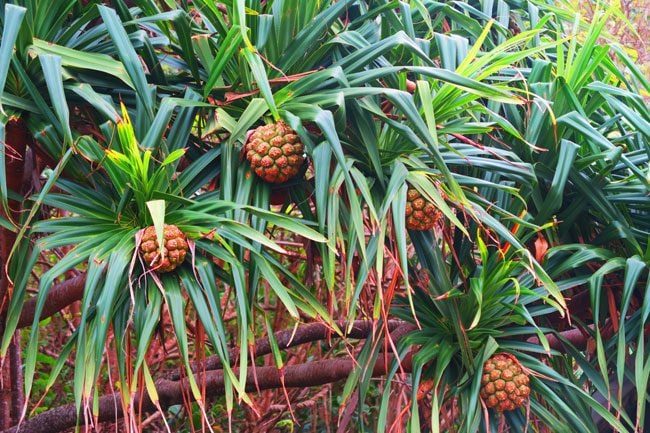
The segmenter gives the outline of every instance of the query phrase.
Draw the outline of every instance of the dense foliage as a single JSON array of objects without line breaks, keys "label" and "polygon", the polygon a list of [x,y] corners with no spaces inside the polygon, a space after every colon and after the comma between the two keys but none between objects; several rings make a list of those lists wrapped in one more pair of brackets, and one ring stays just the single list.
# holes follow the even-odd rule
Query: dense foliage
[{"label": "dense foliage", "polygon": [[[622,48],[601,38],[615,7],[595,11],[589,22],[554,3],[535,0],[456,1],[322,0],[131,0],[16,0],[2,3],[0,57],[0,195],[2,202],[0,257],[6,274],[0,281],[0,353],[4,361],[2,389],[14,408],[0,410],[6,430],[21,421],[18,431],[55,431],[117,419],[123,430],[208,428],[213,431],[412,431],[643,432],[648,418],[650,291],[650,108],[641,95],[650,93],[650,83]],[[529,377],[530,397],[523,406],[503,413],[487,406],[480,393],[484,362],[500,352]],[[176,249],[164,239],[180,240],[186,260],[164,273],[139,253],[145,228],[146,243]],[[273,169],[305,147],[285,183],[268,183],[267,142],[278,139]],[[48,317],[58,312],[79,313],[57,328]],[[60,383],[71,382],[63,401],[47,398]],[[51,331],[59,334],[57,347],[50,347]]]}]

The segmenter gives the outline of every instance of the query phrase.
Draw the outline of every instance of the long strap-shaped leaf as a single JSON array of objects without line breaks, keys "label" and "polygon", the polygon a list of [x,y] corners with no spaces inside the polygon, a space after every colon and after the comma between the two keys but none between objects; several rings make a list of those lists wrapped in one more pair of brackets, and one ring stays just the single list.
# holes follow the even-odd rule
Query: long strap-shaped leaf
[{"label": "long strap-shaped leaf", "polygon": [[[3,28],[0,46],[0,98],[3,94],[11,59],[13,52],[15,42],[26,11],[26,9],[22,7],[10,4],[5,4],[4,19],[2,23]],[[3,113],[2,106],[0,102],[0,113]]]},{"label": "long strap-shaped leaf", "polygon": [[147,123],[153,122],[154,112],[153,102],[150,95],[150,90],[139,58],[133,46],[130,42],[129,37],[124,28],[121,21],[114,10],[103,6],[98,6],[101,15],[105,23],[119,56],[131,79],[136,90],[136,95],[143,109]]},{"label": "long strap-shaped leaf", "polygon": [[[0,47],[0,115],[4,114],[2,103],[3,95],[8,72],[13,54],[13,50],[16,39],[25,14],[26,9],[15,5],[7,4],[5,6],[2,37]],[[5,163],[6,159],[5,126],[6,122],[3,118],[0,122],[0,198],[3,208],[7,209],[7,198],[6,167]]]},{"label": "long strap-shaped leaf", "polygon": [[337,2],[331,7],[326,9],[314,18],[311,23],[296,35],[292,44],[288,46],[283,55],[276,65],[283,70],[287,70],[292,67],[315,46],[318,46],[317,41],[327,29],[355,0],[343,0]]}]

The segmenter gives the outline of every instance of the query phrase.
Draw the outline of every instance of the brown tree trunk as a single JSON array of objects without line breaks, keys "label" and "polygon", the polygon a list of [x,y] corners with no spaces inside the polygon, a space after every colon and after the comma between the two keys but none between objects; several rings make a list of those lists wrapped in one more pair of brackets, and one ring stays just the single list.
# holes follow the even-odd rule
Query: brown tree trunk
[{"label": "brown tree trunk", "polygon": [[[1,368],[0,373],[0,426],[5,429],[18,420],[23,402],[22,366],[20,340],[20,334],[17,330],[8,350],[8,359],[0,359]],[[19,118],[11,118],[5,126],[5,144],[4,149],[6,182],[9,190],[18,193],[22,191],[26,149],[32,138],[23,120]],[[0,228],[0,322],[4,322],[11,291],[11,283],[7,273],[7,264],[11,250],[16,240],[16,233],[6,228]],[[5,218],[17,224],[21,203],[13,200],[8,200],[8,210],[0,206],[0,215]]]},{"label": "brown tree trunk", "polygon": [[[26,147],[32,138],[22,119],[12,119],[6,124],[5,131],[5,169],[7,186],[9,190],[20,193],[22,188]],[[0,274],[0,312],[4,313],[6,309],[7,305],[9,286],[9,281],[6,272],[6,265],[9,254],[16,240],[16,233],[5,228],[0,228],[0,264],[2,271]],[[1,207],[0,212],[1,216],[15,222],[21,203],[12,200],[8,200],[9,212]]]}]

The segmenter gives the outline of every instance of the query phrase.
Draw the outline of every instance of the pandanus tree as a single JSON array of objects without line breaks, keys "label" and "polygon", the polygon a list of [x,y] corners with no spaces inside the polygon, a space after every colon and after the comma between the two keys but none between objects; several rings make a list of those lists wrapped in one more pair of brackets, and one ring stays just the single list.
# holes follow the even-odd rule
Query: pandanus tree
[{"label": "pandanus tree", "polygon": [[[530,1],[460,2],[409,1],[116,1],[59,2],[50,10],[38,1],[9,2],[3,9],[0,78],[2,108],[0,174],[3,209],[1,249],[4,269],[1,285],[2,427],[8,431],[44,432],[116,421],[125,431],[202,429],[338,431],[644,431],[650,367],[647,341],[650,306],[648,283],[650,111],[642,96],[650,85],[621,47],[597,44],[608,15],[597,13],[590,24],[551,4]],[[60,332],[58,348],[44,350],[56,325],[43,320],[63,311],[77,313]],[[71,382],[62,402],[49,398],[64,381]]]}]

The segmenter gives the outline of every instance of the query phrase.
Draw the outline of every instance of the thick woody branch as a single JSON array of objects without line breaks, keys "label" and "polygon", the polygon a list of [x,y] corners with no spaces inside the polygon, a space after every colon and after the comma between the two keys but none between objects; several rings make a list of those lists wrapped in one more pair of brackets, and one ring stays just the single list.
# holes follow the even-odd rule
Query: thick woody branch
[{"label": "thick woody branch", "polygon": [[[589,340],[589,334],[584,331],[580,329],[572,329],[561,332],[560,335],[579,350],[583,350],[586,349],[588,338]],[[556,336],[551,334],[552,335],[547,336],[548,341],[551,348],[561,351],[564,349],[564,345],[560,339]]]},{"label": "thick woody branch", "polygon": [[[323,323],[312,323],[300,325],[296,328],[287,329],[274,334],[278,347],[282,350],[311,342],[333,338],[346,338],[359,339],[366,338],[378,328],[379,322],[364,320],[355,320],[350,327],[348,321],[337,321],[336,325],[343,331],[343,335],[336,334],[330,325]],[[192,366],[194,372],[205,370],[215,370],[224,367],[219,356],[212,356],[207,358],[201,363],[196,363]],[[265,355],[270,354],[272,350],[269,338],[265,337],[256,341],[250,351],[254,358]],[[408,326],[402,320],[389,320],[386,324],[388,332],[392,332],[398,328],[407,328],[414,331],[415,326]],[[230,364],[234,366],[239,356],[239,347],[229,350]],[[175,372],[170,375],[170,379],[175,380],[179,379],[179,373]],[[394,338],[399,339],[401,335]]]},{"label": "thick woody branch", "polygon": [[[563,341],[554,334],[547,334],[546,337],[550,348],[561,352],[565,352],[565,346],[563,340],[565,340],[579,350],[585,350],[587,346],[587,343],[590,337],[589,333],[585,330],[577,328],[561,331],[559,334],[562,337]],[[527,341],[534,344],[541,344],[538,337],[530,337]],[[593,329],[593,325],[589,327]]]},{"label": "thick woody branch", "polygon": [[[66,280],[53,286],[47,296],[46,302],[40,318],[42,320],[51,316],[78,300],[82,299],[87,275],[83,273]],[[36,297],[32,297],[25,302],[17,326],[18,329],[31,326],[34,319],[36,307]],[[0,335],[4,334],[4,323],[0,323]]]},{"label": "thick woody branch", "polygon": [[[247,372],[246,391],[259,391],[284,387],[289,388],[304,388],[336,382],[345,379],[358,366],[358,362],[350,357],[346,357],[286,366],[281,370],[273,366],[257,367],[250,366]],[[72,404],[52,409],[38,415],[24,422],[18,430],[16,426],[0,433],[52,433],[62,431],[76,425],[77,419],[76,407]],[[183,395],[191,397],[188,379],[176,381],[164,379],[156,381],[156,387],[159,398],[159,406],[164,410],[170,406],[183,403]],[[98,402],[98,422],[111,421],[123,417],[123,410],[119,395],[115,393],[100,398]],[[214,369],[194,378],[205,386],[206,397],[214,397],[224,394],[224,371]],[[372,368],[372,377],[385,376],[394,358],[390,356],[376,362]],[[148,396],[137,395],[133,407],[141,407],[146,413],[157,410]],[[410,353],[401,362],[403,372],[410,372],[412,367]],[[236,367],[233,373],[238,374]],[[401,328],[396,328],[396,332]]]}]

